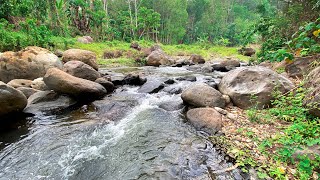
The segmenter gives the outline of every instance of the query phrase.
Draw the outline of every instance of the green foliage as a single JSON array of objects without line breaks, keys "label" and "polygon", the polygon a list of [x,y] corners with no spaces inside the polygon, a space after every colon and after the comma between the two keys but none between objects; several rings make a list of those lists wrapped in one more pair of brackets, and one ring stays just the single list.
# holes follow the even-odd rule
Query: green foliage
[{"label": "green foliage", "polygon": [[[308,110],[309,112],[308,106],[304,105],[303,102],[305,95],[308,91],[301,85],[294,89],[295,90],[284,94],[278,91],[274,92],[273,96],[275,98],[272,103],[273,107],[269,109],[263,110],[251,109],[247,111],[248,118],[252,121],[257,122],[265,122],[265,119],[272,119],[273,122],[278,121],[284,121],[289,123],[289,126],[284,126],[282,131],[276,136],[259,142],[259,150],[271,158],[276,162],[280,164],[287,164],[294,167],[297,171],[295,175],[297,179],[309,179],[312,175],[315,169],[319,167],[320,161],[320,157],[316,154],[314,159],[311,159],[306,155],[294,159],[293,154],[300,150],[320,144],[320,120],[309,115]],[[279,165],[274,166],[268,165],[267,171],[270,176],[279,179],[287,179],[285,170]]]},{"label": "green foliage", "polygon": [[28,19],[20,24],[20,31],[15,31],[15,25],[9,24],[7,20],[2,19],[0,22],[0,51],[10,51],[14,50],[15,51],[19,50],[28,46],[38,46],[46,48],[54,48],[52,49],[61,48],[65,49],[74,41],[64,38],[53,36],[52,32],[44,25],[38,25],[34,19]]}]

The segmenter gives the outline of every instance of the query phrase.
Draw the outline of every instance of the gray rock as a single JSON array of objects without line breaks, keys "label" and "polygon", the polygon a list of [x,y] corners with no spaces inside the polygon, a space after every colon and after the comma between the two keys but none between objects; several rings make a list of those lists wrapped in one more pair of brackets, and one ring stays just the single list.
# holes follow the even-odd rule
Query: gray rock
[{"label": "gray rock", "polygon": [[92,81],[95,81],[96,79],[100,78],[100,73],[98,72],[90,66],[80,61],[68,61],[68,62],[64,64],[64,71],[73,76]]},{"label": "gray rock", "polygon": [[149,66],[155,66],[166,65],[170,65],[171,63],[171,62],[168,56],[161,50],[156,50],[152,52],[151,53],[147,58],[147,63],[145,63]]},{"label": "gray rock", "polygon": [[188,81],[193,82],[197,81],[197,78],[194,76],[186,76],[184,77],[179,77],[175,79],[178,81]]},{"label": "gray rock", "polygon": [[164,81],[159,79],[153,78],[148,78],[146,83],[140,88],[138,90],[139,93],[156,93],[160,91],[160,90],[164,88]]},{"label": "gray rock", "polygon": [[56,93],[53,91],[41,91],[31,95],[28,99],[28,104],[24,111],[24,112],[29,113],[35,114],[48,113],[57,113],[57,112],[65,110],[73,106],[77,103],[75,100],[70,97],[66,95],[60,95]]},{"label": "gray rock", "polygon": [[222,79],[219,85],[219,89],[221,93],[229,96],[234,104],[239,107],[243,109],[248,109],[252,107],[265,108],[269,106],[273,98],[272,93],[277,90],[284,93],[290,90],[294,87],[294,84],[288,79],[267,68],[259,66],[255,66],[251,67],[242,67],[232,71],[228,72]]},{"label": "gray rock", "polygon": [[15,88],[20,91],[28,98],[35,93],[39,92],[40,91],[32,88],[26,87],[18,87],[20,88]]},{"label": "gray rock", "polygon": [[80,61],[86,64],[87,64],[92,67],[96,70],[98,70],[98,65],[96,61],[96,54],[93,52],[85,50],[77,49],[69,49],[63,53],[62,61],[66,63],[66,62],[71,61]]},{"label": "gray rock", "polygon": [[214,109],[212,108],[195,108],[197,109],[192,109],[188,111],[186,116],[188,120],[189,121],[198,129],[205,130],[209,129],[210,132],[215,133],[221,130],[222,128],[222,118],[221,114]]},{"label": "gray rock", "polygon": [[306,78],[305,88],[309,89],[309,91],[306,95],[304,101],[304,106],[309,109],[310,114],[314,115],[315,116],[320,117],[320,67],[317,68],[310,72]]},{"label": "gray rock", "polygon": [[27,99],[25,95],[20,91],[0,81],[0,116],[2,116],[13,113],[17,112],[21,112],[26,106],[27,104]]},{"label": "gray rock", "polygon": [[224,108],[225,106],[225,101],[223,98],[221,93],[215,89],[203,83],[199,83],[199,84],[192,85],[192,86],[183,91],[181,97],[186,104],[198,107],[219,107]]},{"label": "gray rock", "polygon": [[51,89],[55,91],[63,94],[67,94],[82,100],[88,100],[99,99],[103,97],[107,94],[107,90],[101,85],[97,83],[87,80],[75,77],[67,73],[55,68],[50,68],[47,72],[44,78],[44,81],[47,86]]},{"label": "gray rock", "polygon": [[113,83],[107,80],[109,79],[103,77],[101,78],[96,79],[96,80],[95,82],[100,84],[106,89],[108,93],[110,93],[114,91],[115,87]]}]

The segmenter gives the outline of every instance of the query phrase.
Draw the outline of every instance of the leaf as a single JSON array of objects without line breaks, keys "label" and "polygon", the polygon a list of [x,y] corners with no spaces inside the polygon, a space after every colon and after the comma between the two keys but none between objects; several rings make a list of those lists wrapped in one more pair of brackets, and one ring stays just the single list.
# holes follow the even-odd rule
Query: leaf
[{"label": "leaf", "polygon": [[318,37],[320,33],[320,29],[318,30],[313,32],[313,35],[316,37]]}]

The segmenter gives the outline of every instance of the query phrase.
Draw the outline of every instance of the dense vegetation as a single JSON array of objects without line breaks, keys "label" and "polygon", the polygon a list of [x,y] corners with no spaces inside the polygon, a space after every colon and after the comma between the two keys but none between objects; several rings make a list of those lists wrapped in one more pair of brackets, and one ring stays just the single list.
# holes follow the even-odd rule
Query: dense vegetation
[{"label": "dense vegetation", "polygon": [[[292,61],[297,56],[305,56],[320,53],[320,0],[187,0],[50,0],[0,0],[0,51],[18,50],[27,46],[34,45],[54,49],[65,49],[69,46],[91,50],[101,58],[105,49],[129,51],[130,42],[137,41],[143,46],[151,46],[154,42],[166,44],[163,48],[169,55],[190,55],[194,53],[199,54],[206,58],[216,55],[227,56],[238,53],[236,48],[223,46],[245,46],[252,43],[262,45],[255,60],[262,61]],[[244,166],[259,167],[259,177],[270,177],[280,179],[293,178],[287,174],[294,175],[298,179],[309,179],[320,165],[319,156],[312,159],[308,157],[298,157],[298,161],[291,156],[297,151],[307,146],[320,145],[319,138],[320,134],[319,119],[309,115],[308,110],[302,103],[307,90],[300,84],[295,90],[285,95],[276,93],[272,108],[265,110],[258,110],[254,108],[247,111],[247,115],[252,123],[268,124],[279,123],[286,124],[274,138],[258,139],[249,131],[239,130],[239,134],[244,132],[253,139],[259,147],[260,152],[271,159],[269,165],[259,164],[246,152],[240,150],[235,152],[239,165]],[[91,44],[76,43],[74,37],[88,35],[93,37],[96,42]],[[298,172],[291,174],[282,170],[286,165]],[[133,63],[124,58],[116,59],[124,64]],[[242,60],[249,60],[236,56]],[[101,60],[101,64],[107,62]],[[108,63],[113,63],[112,59]]]},{"label": "dense vegetation", "polygon": [[[32,0],[0,0],[0,33],[0,51],[16,49],[30,45],[49,47],[57,44],[61,47],[70,43],[66,38],[82,35],[89,35],[98,41],[106,41],[119,40],[129,42],[135,40],[147,40],[159,42],[165,44],[187,44],[199,42],[221,45],[243,45],[259,41],[264,41],[260,55],[262,60],[273,58],[274,56],[268,52],[280,50],[285,44],[300,27],[306,23],[315,22],[319,15],[320,5],[319,0],[306,0],[300,1],[296,0],[289,2],[282,0],[228,0],[224,1],[214,0],[121,0],[117,1],[103,0],[56,0],[52,1]],[[319,48],[313,48],[305,51],[319,51]]]}]

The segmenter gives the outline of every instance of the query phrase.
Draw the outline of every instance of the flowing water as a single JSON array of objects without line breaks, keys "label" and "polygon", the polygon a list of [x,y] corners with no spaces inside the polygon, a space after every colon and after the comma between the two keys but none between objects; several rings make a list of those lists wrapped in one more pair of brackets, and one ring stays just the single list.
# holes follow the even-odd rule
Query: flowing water
[{"label": "flowing water", "polygon": [[[218,174],[213,171],[228,168],[234,164],[225,161],[223,157],[208,140],[206,134],[195,129],[184,118],[181,107],[182,102],[179,94],[170,94],[163,91],[153,94],[142,94],[137,92],[139,87],[129,86],[124,86],[108,97],[98,102],[100,109],[92,109],[91,105],[87,109],[80,109],[57,115],[50,115],[40,114],[34,117],[28,118],[26,123],[22,125],[20,129],[10,133],[1,134],[2,148],[0,152],[0,180],[24,179],[22,180],[45,179],[94,180],[99,179],[107,180],[156,179],[168,180],[173,179],[180,179],[184,180],[193,179],[201,180],[214,179],[246,179],[244,174],[238,169]],[[145,68],[139,70],[156,77],[175,77],[195,74],[183,68]],[[184,88],[193,83],[184,81],[170,86]],[[107,119],[112,113],[108,114],[107,109],[117,113],[114,122]],[[208,75],[196,74],[198,81],[203,81]],[[118,104],[122,105],[115,112],[112,108]],[[110,109],[110,102],[116,102]],[[120,68],[113,71],[121,71]]]}]

